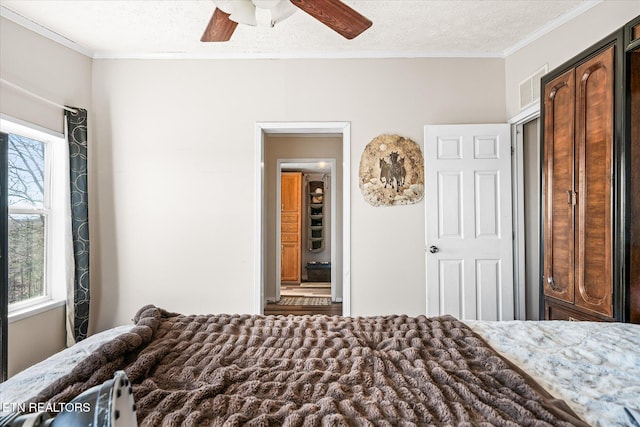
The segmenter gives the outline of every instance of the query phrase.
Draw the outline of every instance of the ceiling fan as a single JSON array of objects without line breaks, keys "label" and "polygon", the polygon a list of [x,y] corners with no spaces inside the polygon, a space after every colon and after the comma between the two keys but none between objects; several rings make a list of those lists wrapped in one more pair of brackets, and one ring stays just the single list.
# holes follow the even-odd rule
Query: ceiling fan
[{"label": "ceiling fan", "polygon": [[271,27],[287,18],[299,9],[307,13],[319,21],[348,39],[353,39],[372,25],[371,21],[339,0],[214,0],[216,8],[201,38],[201,42],[224,42],[230,39],[238,24],[257,25],[256,18],[256,7],[271,10]]}]

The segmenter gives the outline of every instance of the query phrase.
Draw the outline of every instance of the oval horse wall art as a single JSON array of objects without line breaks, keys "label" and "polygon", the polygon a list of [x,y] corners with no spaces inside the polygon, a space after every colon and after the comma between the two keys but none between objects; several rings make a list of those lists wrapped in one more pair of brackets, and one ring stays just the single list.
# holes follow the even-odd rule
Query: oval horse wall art
[{"label": "oval horse wall art", "polygon": [[410,205],[419,202],[424,197],[424,164],[422,152],[418,144],[412,140],[398,135],[390,135],[384,134],[373,139],[365,148],[360,161],[359,176],[360,189],[365,201],[374,206]]}]

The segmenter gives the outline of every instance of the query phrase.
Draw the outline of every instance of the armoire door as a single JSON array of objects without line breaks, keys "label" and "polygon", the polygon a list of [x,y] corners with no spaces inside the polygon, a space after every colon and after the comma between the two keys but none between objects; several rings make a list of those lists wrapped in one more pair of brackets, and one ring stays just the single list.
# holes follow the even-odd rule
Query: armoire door
[{"label": "armoire door", "polygon": [[612,244],[612,204],[614,93],[614,48],[610,47],[545,84],[545,148],[544,288],[544,295],[608,317],[613,317],[612,295],[613,291]]},{"label": "armoire door", "polygon": [[612,176],[614,93],[614,48],[611,47],[576,68],[576,156],[577,182],[577,213],[575,305],[609,316],[613,316],[612,297],[613,273],[612,268]]},{"label": "armoire door", "polygon": [[574,68],[545,84],[544,162],[545,166],[544,264],[544,294],[570,303],[574,303],[574,183],[574,158],[575,100],[575,79]]},{"label": "armoire door", "polygon": [[[632,323],[640,323],[640,201],[640,120],[629,120],[630,154],[629,193],[630,217],[629,225],[630,233],[629,244],[630,248],[629,267],[630,298],[630,313],[629,318]],[[627,54],[629,64],[628,87],[629,102],[627,118],[640,117],[640,45]],[[635,25],[630,33],[635,34],[636,40],[640,38],[640,22]]]}]

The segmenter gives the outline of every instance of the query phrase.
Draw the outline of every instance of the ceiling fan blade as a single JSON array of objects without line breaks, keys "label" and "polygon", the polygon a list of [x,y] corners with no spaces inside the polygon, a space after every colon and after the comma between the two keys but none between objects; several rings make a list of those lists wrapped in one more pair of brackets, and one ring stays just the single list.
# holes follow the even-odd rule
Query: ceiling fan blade
[{"label": "ceiling fan blade", "polygon": [[348,39],[353,39],[371,26],[373,22],[368,19],[341,1],[339,0],[291,0],[291,3]]},{"label": "ceiling fan blade", "polygon": [[238,23],[229,19],[230,14],[226,13],[220,9],[216,8],[201,38],[201,42],[221,42],[228,41],[231,37],[238,24]]}]

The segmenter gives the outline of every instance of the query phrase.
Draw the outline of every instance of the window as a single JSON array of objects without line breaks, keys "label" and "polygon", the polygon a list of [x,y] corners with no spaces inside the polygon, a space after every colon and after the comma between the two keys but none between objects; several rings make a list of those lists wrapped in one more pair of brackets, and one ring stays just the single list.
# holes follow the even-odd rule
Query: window
[{"label": "window", "polygon": [[47,157],[47,143],[20,135],[8,134],[8,204],[9,208],[8,225],[8,304],[13,304],[44,297],[49,294],[46,284],[47,275],[46,243],[48,243],[47,233],[50,227],[50,185]]},{"label": "window", "polygon": [[64,298],[66,269],[65,262],[65,219],[64,198],[68,191],[68,178],[64,189],[64,170],[65,142],[63,136],[22,122],[1,118],[0,123],[0,130],[8,135],[8,180],[7,184],[8,206],[8,284],[8,294],[9,314],[30,309],[37,305]]}]

